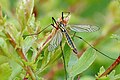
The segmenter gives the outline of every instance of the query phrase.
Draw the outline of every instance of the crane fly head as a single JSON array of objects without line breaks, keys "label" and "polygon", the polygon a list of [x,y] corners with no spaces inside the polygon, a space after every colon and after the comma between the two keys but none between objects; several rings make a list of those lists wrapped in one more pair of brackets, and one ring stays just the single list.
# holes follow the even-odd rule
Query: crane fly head
[{"label": "crane fly head", "polygon": [[70,17],[70,15],[68,13],[67,15],[63,15],[59,18],[58,18],[57,22],[61,23],[66,26],[68,24]]}]

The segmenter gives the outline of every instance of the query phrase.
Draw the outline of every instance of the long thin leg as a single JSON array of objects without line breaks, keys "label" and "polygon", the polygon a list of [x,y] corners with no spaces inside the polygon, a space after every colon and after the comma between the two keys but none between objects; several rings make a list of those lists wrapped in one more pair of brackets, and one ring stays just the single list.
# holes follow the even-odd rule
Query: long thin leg
[{"label": "long thin leg", "polygon": [[55,24],[51,24],[53,27],[57,29],[56,25],[55,27],[54,25]]},{"label": "long thin leg", "polygon": [[44,31],[46,29],[51,25],[55,28],[57,27],[54,26],[54,22],[57,26],[57,24],[56,20],[52,17],[52,24],[51,24],[47,26],[43,29],[40,31],[36,33],[25,35],[23,37],[35,35],[37,35]]},{"label": "long thin leg", "polygon": [[52,22],[54,25],[54,22],[57,26],[57,23],[54,17],[52,17]]},{"label": "long thin leg", "polygon": [[23,35],[23,37],[35,35],[38,35],[39,34],[49,27],[51,24],[45,27],[45,28],[40,31],[36,33],[25,35]]},{"label": "long thin leg", "polygon": [[82,40],[86,43],[91,47],[96,50],[96,51],[109,58],[110,59],[115,60],[117,59],[112,58],[100,51],[94,47],[81,37],[80,36],[76,36],[76,35],[74,36]]},{"label": "long thin leg", "polygon": [[76,32],[74,32],[73,37],[74,38],[76,34]]},{"label": "long thin leg", "polygon": [[39,34],[49,27],[51,25],[49,25],[46,27],[36,34],[36,35]]},{"label": "long thin leg", "polygon": [[[54,17],[52,17],[52,24],[51,24],[54,28],[59,29],[56,27],[58,25]],[[54,25],[55,22],[56,26]]]},{"label": "long thin leg", "polygon": [[66,65],[65,58],[62,48],[62,43],[61,41],[60,46],[61,50],[63,59],[65,72],[65,79],[67,80],[67,72]]}]

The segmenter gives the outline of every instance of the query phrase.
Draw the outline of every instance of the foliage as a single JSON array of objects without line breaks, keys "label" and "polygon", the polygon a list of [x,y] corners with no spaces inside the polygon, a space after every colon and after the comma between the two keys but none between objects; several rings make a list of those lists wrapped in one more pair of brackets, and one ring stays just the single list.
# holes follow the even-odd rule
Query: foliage
[{"label": "foliage", "polygon": [[[116,58],[119,54],[119,37],[120,15],[120,5],[119,1],[103,0],[98,1],[94,0],[89,1],[89,0],[80,1],[76,0],[65,0],[67,1],[62,0],[56,1],[52,0],[46,1],[42,0],[23,0],[19,1],[15,0],[1,0],[0,3],[0,78],[3,80],[20,80],[28,78],[30,80],[37,80],[35,79],[42,80],[46,79],[51,80],[63,80],[66,76],[64,75],[67,75],[68,80],[75,80],[79,78],[80,76],[80,80],[91,80],[95,79],[95,74],[98,73],[98,76],[102,74],[105,70],[103,67],[101,69],[100,67],[103,66],[106,68],[110,65],[111,65],[113,61],[96,52],[93,48],[88,48],[88,46],[83,42],[76,38],[73,38],[74,41],[77,48],[79,52],[80,53],[84,54],[82,56],[76,55],[72,52],[70,48],[66,43],[65,39],[62,40],[63,55],[59,45],[57,49],[51,52],[48,51],[48,46],[51,39],[50,38],[52,31],[52,27],[45,30],[41,33],[37,35],[25,36],[26,35],[33,34],[38,32],[42,30],[43,28],[51,23],[51,17],[55,17],[55,19],[60,16],[62,11],[70,11],[71,15],[70,24],[86,24],[99,25],[100,29],[99,31],[91,33],[77,33],[77,35],[79,35],[85,39],[86,40],[90,42],[100,50],[106,54],[113,58]],[[97,80],[115,80],[120,79],[119,75],[120,71],[119,64],[118,67],[105,77],[105,76]],[[64,73],[64,68],[66,68],[66,73]],[[63,60],[62,58],[61,60],[62,56],[64,56]],[[99,74],[98,71],[99,68],[100,68]],[[102,5],[101,7],[101,3],[103,3]]]},{"label": "foliage", "polygon": [[[113,70],[109,75],[101,77],[102,78],[98,78],[98,80],[119,80],[120,79],[120,75],[119,77],[120,74],[119,74],[115,75],[115,70]],[[98,76],[102,74],[105,70],[103,66],[100,68],[100,72],[99,70]]]}]

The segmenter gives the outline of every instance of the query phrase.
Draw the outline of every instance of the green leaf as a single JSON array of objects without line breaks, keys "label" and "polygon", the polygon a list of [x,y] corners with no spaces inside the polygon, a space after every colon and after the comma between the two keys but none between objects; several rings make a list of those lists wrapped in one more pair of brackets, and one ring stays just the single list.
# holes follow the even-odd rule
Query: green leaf
[{"label": "green leaf", "polygon": [[63,53],[65,57],[65,62],[66,68],[68,65],[68,63],[70,59],[71,51],[71,50],[67,43],[66,43],[64,47]]},{"label": "green leaf", "polygon": [[120,74],[115,75],[115,70],[114,70],[107,76],[111,79],[109,80],[116,80],[120,79]]},{"label": "green leaf", "polygon": [[33,52],[31,60],[34,61],[38,52],[37,51],[36,47],[32,46],[32,52]]},{"label": "green leaf", "polygon": [[94,77],[89,75],[84,75],[86,76],[81,76],[80,79],[83,80],[95,80],[95,78]]},{"label": "green leaf", "polygon": [[100,68],[100,72],[99,70],[98,76],[95,77],[99,80],[116,80],[115,77],[115,70],[112,71],[109,75],[100,77],[101,78],[97,77],[101,75],[105,72],[105,70],[103,66]]},{"label": "green leaf", "polygon": [[21,26],[22,31],[24,29],[25,29],[27,22],[31,15],[33,10],[34,4],[34,0],[22,0],[20,4],[18,6],[16,10],[17,17],[19,22]]},{"label": "green leaf", "polygon": [[111,38],[115,39],[119,41],[120,41],[120,36],[116,34],[112,34]]},{"label": "green leaf", "polygon": [[4,80],[8,80],[11,74],[11,70],[12,71],[8,63],[3,63],[5,64],[0,65],[0,79]]},{"label": "green leaf", "polygon": [[9,79],[12,80],[16,77],[16,76],[20,74],[22,70],[22,67],[14,61],[12,60],[10,60],[10,65],[12,69],[11,77],[10,75]]},{"label": "green leaf", "polygon": [[0,4],[2,8],[3,11],[7,13],[6,14],[9,16],[12,16],[12,14],[10,10],[10,4],[9,0],[0,0]]},{"label": "green leaf", "polygon": [[104,76],[98,79],[96,80],[110,80],[108,77]]},{"label": "green leaf", "polygon": [[115,70],[113,70],[108,76],[110,79],[111,80],[115,80]]},{"label": "green leaf", "polygon": [[20,31],[19,33],[17,29],[14,25],[8,24],[5,26],[5,31],[10,35],[17,45],[21,44],[20,43],[20,39],[23,39],[21,38],[21,34]]},{"label": "green leaf", "polygon": [[2,50],[4,54],[4,55],[9,56],[10,56],[8,49],[7,44],[3,38],[0,38],[0,47]]},{"label": "green leaf", "polygon": [[61,57],[61,49],[59,49],[54,53],[55,54],[51,56],[50,60],[46,66],[47,66],[52,64]]},{"label": "green leaf", "polygon": [[30,34],[34,32],[35,34],[34,30],[35,31],[36,26],[35,22],[35,18],[34,15],[31,15],[31,16],[28,21],[27,24],[27,28]]},{"label": "green leaf", "polygon": [[120,74],[116,74],[118,75],[115,75],[115,80],[120,79]]},{"label": "green leaf", "polygon": [[68,71],[70,71],[72,67],[73,66],[77,63],[78,59],[78,57],[76,55],[72,54],[71,53],[70,59],[68,65]]},{"label": "green leaf", "polygon": [[49,52],[47,47],[44,51],[43,56],[42,63],[42,67],[44,67],[47,63],[49,60]]},{"label": "green leaf", "polygon": [[0,56],[0,65],[4,63],[8,62],[8,57],[1,55]]},{"label": "green leaf", "polygon": [[[38,71],[37,70],[37,74],[38,74],[44,70],[49,66],[52,64],[61,57],[61,49],[59,49],[61,48],[57,49],[53,55],[49,57],[51,58],[47,60],[49,60],[49,61],[45,66]],[[51,54],[50,52],[49,54]]]},{"label": "green leaf", "polygon": [[20,26],[22,30],[24,29],[27,21],[26,22],[25,13],[25,4],[22,0],[21,2],[18,6],[16,10],[17,17],[19,22],[21,26]]},{"label": "green leaf", "polygon": [[105,68],[102,66],[99,71],[98,73],[98,77],[99,76],[105,72]]},{"label": "green leaf", "polygon": [[26,17],[27,21],[31,16],[33,11],[34,5],[34,0],[25,0],[27,1],[23,0],[25,3],[25,7]]},{"label": "green leaf", "polygon": [[77,75],[81,73],[87,69],[87,67],[88,69],[91,64],[92,64],[96,57],[95,53],[96,51],[91,48],[90,48],[85,51],[85,52],[78,60],[72,67],[69,72],[69,76],[73,78]]},{"label": "green leaf", "polygon": [[36,39],[34,37],[28,36],[30,37],[26,37],[22,43],[22,49],[24,54],[26,54],[26,53],[30,48],[32,46]]}]

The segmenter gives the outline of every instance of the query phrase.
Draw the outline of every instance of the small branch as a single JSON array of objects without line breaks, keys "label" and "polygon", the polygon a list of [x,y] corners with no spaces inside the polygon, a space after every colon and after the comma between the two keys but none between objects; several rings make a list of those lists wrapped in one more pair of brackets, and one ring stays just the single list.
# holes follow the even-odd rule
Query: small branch
[{"label": "small branch", "polygon": [[[32,70],[29,66],[25,67],[27,66],[24,66],[24,69],[28,72],[32,79],[32,80],[36,80],[36,78]],[[27,62],[28,61],[24,54],[25,53],[23,53],[21,48],[17,48],[16,50],[18,54],[21,58]],[[11,44],[14,48],[15,48],[17,44],[15,42],[9,34],[10,33],[6,33],[7,38],[8,37]]]},{"label": "small branch", "polygon": [[[19,56],[26,61],[27,61],[27,59],[23,53],[21,48],[17,48],[16,51],[17,51]],[[16,43],[15,42],[9,34],[8,32],[6,35],[8,37],[11,44],[14,48],[16,47]]]},{"label": "small branch", "polygon": [[111,66],[102,74],[97,78],[99,78],[103,76],[105,76],[109,74],[120,62],[120,55]]}]

